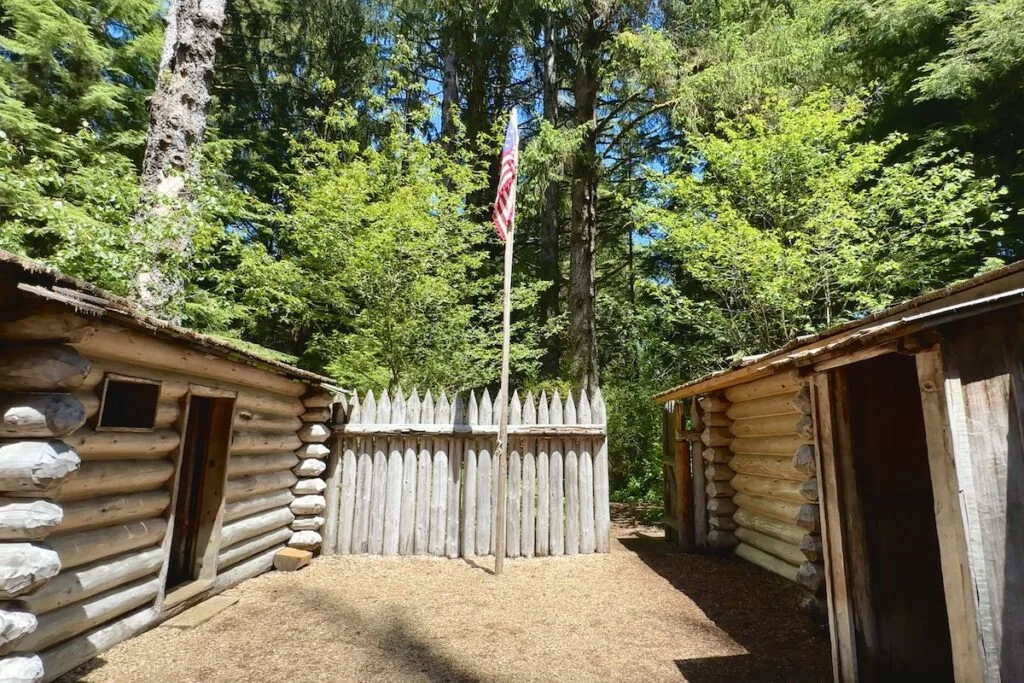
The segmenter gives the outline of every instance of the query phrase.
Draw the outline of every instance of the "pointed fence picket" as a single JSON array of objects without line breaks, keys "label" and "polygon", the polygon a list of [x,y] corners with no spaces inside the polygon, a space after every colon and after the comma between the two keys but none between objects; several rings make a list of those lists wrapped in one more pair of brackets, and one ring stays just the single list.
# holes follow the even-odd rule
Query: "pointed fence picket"
[{"label": "pointed fence picket", "polygon": [[[331,478],[334,504],[328,511],[331,536],[324,549],[341,554],[401,555],[424,554],[453,558],[493,554],[496,543],[497,489],[497,426],[500,409],[487,390],[452,396],[399,389],[392,394],[367,392],[362,401],[354,394],[335,428],[339,472]],[[584,392],[565,396],[527,393],[523,399],[514,391],[509,403],[508,479],[506,503],[506,556],[536,557],[608,552],[610,525],[605,404],[599,390],[589,396]]]}]

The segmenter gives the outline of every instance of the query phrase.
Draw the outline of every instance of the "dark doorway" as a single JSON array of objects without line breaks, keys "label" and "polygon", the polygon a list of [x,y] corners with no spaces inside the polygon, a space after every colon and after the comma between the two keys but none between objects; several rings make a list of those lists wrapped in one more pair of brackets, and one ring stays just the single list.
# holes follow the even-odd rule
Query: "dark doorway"
[{"label": "dark doorway", "polygon": [[211,579],[214,568],[210,550],[215,545],[213,535],[222,502],[234,400],[229,398],[217,398],[189,395],[187,417],[177,488],[169,562],[165,586],[170,589],[201,579]]},{"label": "dark doorway", "polygon": [[915,361],[909,356],[890,354],[849,366],[845,371],[848,390],[849,433],[852,462],[852,480],[843,487],[852,499],[843,502],[847,514],[842,527],[854,560],[848,566],[854,591],[859,668],[865,680],[892,681],[920,680],[937,681],[953,680],[952,658],[925,432]]}]

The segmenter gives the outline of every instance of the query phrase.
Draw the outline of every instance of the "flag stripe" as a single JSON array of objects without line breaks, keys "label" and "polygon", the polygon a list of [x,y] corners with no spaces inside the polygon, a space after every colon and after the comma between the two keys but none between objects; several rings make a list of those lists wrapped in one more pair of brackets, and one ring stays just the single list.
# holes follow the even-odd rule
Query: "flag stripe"
[{"label": "flag stripe", "polygon": [[510,114],[501,159],[497,194],[492,219],[495,227],[501,239],[505,241],[514,221],[516,202],[518,151],[519,136],[517,111],[513,109]]}]

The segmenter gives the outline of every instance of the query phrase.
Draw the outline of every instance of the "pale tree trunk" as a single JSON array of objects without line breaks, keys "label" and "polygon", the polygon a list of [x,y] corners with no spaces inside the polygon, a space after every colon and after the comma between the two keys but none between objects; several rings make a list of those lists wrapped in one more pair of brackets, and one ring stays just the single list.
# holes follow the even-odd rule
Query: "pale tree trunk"
[{"label": "pale tree trunk", "polygon": [[580,36],[579,44],[580,48],[574,83],[576,106],[576,123],[588,129],[574,160],[572,192],[572,213],[570,243],[570,338],[573,361],[573,374],[578,387],[591,390],[599,386],[599,375],[595,308],[596,282],[597,193],[599,173],[596,126],[596,109],[599,89],[598,72],[603,39],[600,31],[595,25],[595,10],[588,13],[587,24]]},{"label": "pale tree trunk", "polygon": [[[144,221],[165,217],[185,196],[187,179],[198,174],[198,149],[204,137],[217,46],[225,16],[226,0],[170,0],[164,42],[155,92],[149,102],[149,124],[141,176],[144,189],[148,191],[147,208],[140,219]],[[147,244],[154,256],[152,269],[138,273],[136,283],[142,304],[149,310],[160,311],[181,291],[183,283],[164,269],[161,264],[168,259],[187,259],[192,242],[187,225],[181,225],[174,237],[159,244]]]},{"label": "pale tree trunk", "polygon": [[[550,280],[551,284],[541,296],[541,323],[545,326],[560,314],[559,301],[561,280],[559,250],[559,216],[561,189],[557,181],[551,180],[545,189],[542,216],[541,251],[541,277],[545,280]],[[558,125],[558,93],[559,83],[555,56],[556,40],[551,11],[544,10],[542,67],[543,105],[544,119],[553,126]],[[561,349],[559,339],[549,339],[542,363],[544,374],[554,377],[559,375]]]}]

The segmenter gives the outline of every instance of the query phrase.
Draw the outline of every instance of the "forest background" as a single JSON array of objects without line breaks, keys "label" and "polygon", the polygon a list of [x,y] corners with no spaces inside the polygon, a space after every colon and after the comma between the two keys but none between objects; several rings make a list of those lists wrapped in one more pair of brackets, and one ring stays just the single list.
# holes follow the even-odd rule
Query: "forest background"
[{"label": "forest background", "polygon": [[658,390],[807,333],[1022,257],[1024,169],[1024,0],[284,0],[229,0],[212,76],[200,173],[188,178],[189,201],[171,207],[172,221],[146,214],[140,173],[168,6],[160,0],[0,0],[0,244],[130,297],[153,262],[181,287],[158,311],[195,329],[275,350],[283,359],[329,374],[345,388],[444,387],[449,393],[498,384],[500,348],[501,247],[489,222],[502,132],[509,108],[519,106],[523,122],[513,319],[513,386],[536,391],[601,386],[609,406],[611,484],[619,500],[654,501],[660,496],[660,414],[649,398]]}]

